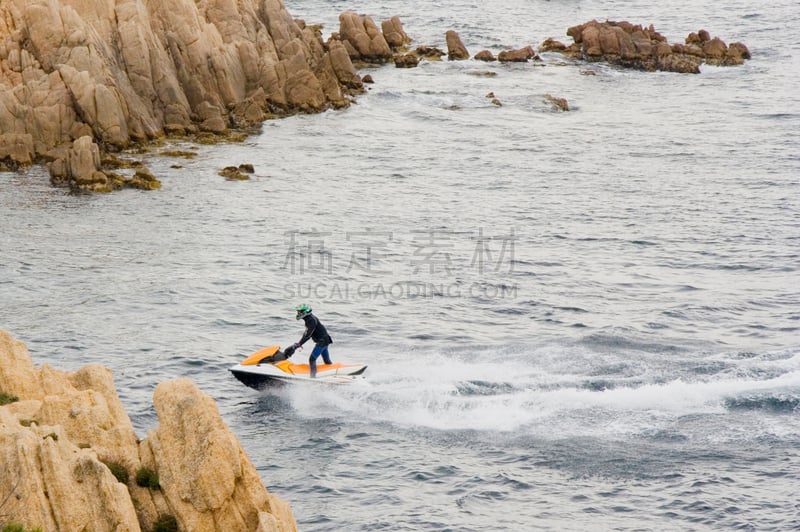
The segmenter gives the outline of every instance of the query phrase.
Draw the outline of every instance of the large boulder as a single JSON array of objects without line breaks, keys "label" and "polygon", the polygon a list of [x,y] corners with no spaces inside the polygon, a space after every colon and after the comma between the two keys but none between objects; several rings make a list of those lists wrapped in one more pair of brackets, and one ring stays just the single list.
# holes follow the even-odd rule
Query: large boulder
[{"label": "large boulder", "polygon": [[492,62],[498,60],[491,51],[487,50],[482,50],[475,55],[473,59],[488,62]]},{"label": "large boulder", "polygon": [[457,32],[453,30],[448,30],[445,34],[448,51],[448,60],[464,60],[469,59],[470,55],[466,47]]},{"label": "large boulder", "polygon": [[69,152],[66,164],[67,174],[67,179],[75,184],[77,188],[90,190],[93,186],[106,184],[107,180],[105,174],[100,171],[100,155],[99,148],[91,136],[84,136],[74,141],[73,145]]},{"label": "large boulder", "polygon": [[527,46],[519,49],[507,50],[501,51],[498,55],[498,61],[503,62],[526,62],[532,59],[539,59],[535,52],[531,46]]},{"label": "large boulder", "polygon": [[[89,365],[75,372],[62,372],[45,365],[35,368],[24,345],[0,329],[0,394],[4,399],[0,406],[0,507],[3,519],[49,530],[137,531],[151,529],[160,515],[172,515],[181,530],[288,532],[297,530],[289,504],[268,492],[234,435],[223,422],[213,401],[186,378],[159,384],[153,396],[160,424],[140,443],[114,387],[111,371],[99,365]],[[158,480],[146,488],[133,481],[137,471],[156,471]],[[128,471],[129,479],[121,478],[119,470]]]},{"label": "large boulder", "polygon": [[339,82],[345,86],[357,90],[363,90],[363,83],[361,78],[357,73],[349,57],[346,47],[342,42],[333,40],[329,44],[329,52],[328,56],[330,61],[331,67]]},{"label": "large boulder", "polygon": [[159,427],[148,434],[148,439],[158,470],[162,491],[179,521],[189,530],[255,530],[258,526],[261,512],[271,513],[273,500],[262,484],[254,467],[232,433],[223,422],[212,399],[203,393],[187,378],[159,384],[154,392],[154,403],[159,419]]},{"label": "large boulder", "polygon": [[391,59],[393,55],[392,51],[384,36],[371,17],[350,12],[344,12],[339,17],[340,24],[339,37],[345,44],[351,58],[357,60],[374,63],[384,63]]},{"label": "large boulder", "polygon": [[384,37],[388,45],[394,50],[402,48],[411,42],[411,38],[406,33],[398,16],[395,16],[387,20],[382,21],[381,28]]}]

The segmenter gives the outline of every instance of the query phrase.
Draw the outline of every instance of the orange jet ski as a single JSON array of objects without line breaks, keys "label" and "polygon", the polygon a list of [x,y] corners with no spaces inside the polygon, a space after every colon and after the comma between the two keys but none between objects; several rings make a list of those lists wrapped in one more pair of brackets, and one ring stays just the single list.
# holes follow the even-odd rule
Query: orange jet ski
[{"label": "orange jet ski", "polygon": [[245,385],[255,389],[259,389],[276,384],[280,385],[289,382],[311,382],[335,384],[346,384],[363,378],[367,365],[338,363],[328,364],[317,364],[315,379],[310,377],[310,369],[308,364],[295,364],[288,360],[287,354],[282,351],[279,346],[270,346],[256,352],[228,370]]}]

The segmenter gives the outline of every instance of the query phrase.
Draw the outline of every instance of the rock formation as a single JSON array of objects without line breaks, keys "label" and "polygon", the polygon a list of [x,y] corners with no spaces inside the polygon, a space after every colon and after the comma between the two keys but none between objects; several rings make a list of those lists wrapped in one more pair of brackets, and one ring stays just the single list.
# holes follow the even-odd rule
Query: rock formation
[{"label": "rock formation", "polygon": [[526,62],[532,59],[538,59],[531,45],[520,49],[510,50],[504,50],[498,54],[498,61],[503,62]]},{"label": "rock formation", "polygon": [[592,61],[604,61],[625,67],[649,71],[656,70],[689,73],[699,73],[699,68],[702,63],[725,66],[742,64],[744,60],[751,57],[746,45],[737,42],[728,46],[719,38],[711,38],[706,30],[688,35],[685,44],[671,44],[651,25],[647,28],[627,22],[617,22],[607,21],[602,23],[593,20],[583,24],[569,28],[566,33],[573,38],[574,44],[567,46],[548,38],[540,47],[540,51],[558,51],[577,58]]},{"label": "rock formation", "polygon": [[412,53],[394,54],[394,61],[396,68],[412,68],[418,66],[419,61],[419,57],[415,53],[411,52]]},{"label": "rock formation", "polygon": [[413,53],[419,57],[424,58],[430,61],[440,61],[442,57],[446,56],[446,53],[440,49],[436,47],[428,46],[418,46]]},{"label": "rock formation", "polygon": [[351,59],[372,63],[384,63],[392,58],[392,50],[380,30],[371,17],[350,12],[346,12],[339,15],[340,27],[339,33],[332,36],[331,40],[340,40],[344,45]]},{"label": "rock formation", "polygon": [[[189,0],[164,0],[156,2],[137,0],[2,0],[0,4],[0,158],[8,168],[61,158],[54,181],[91,188],[103,179],[90,169],[93,151],[82,143],[76,147],[72,143],[87,136],[102,151],[113,151],[169,134],[184,134],[202,131],[223,135],[231,126],[242,127],[257,124],[271,114],[310,112],[347,105],[352,95],[364,89],[344,49],[323,44],[318,28],[293,20],[280,0],[240,0],[236,2],[196,2]],[[68,149],[77,149],[77,159],[66,160]],[[84,173],[69,173],[74,161]]]},{"label": "rock formation", "polygon": [[544,101],[550,104],[553,110],[562,111],[570,111],[569,107],[568,102],[565,98],[557,97],[550,94],[544,94]]},{"label": "rock formation", "polygon": [[498,60],[491,51],[487,50],[482,50],[475,55],[473,59],[488,62],[492,62]]},{"label": "rock formation", "polygon": [[400,20],[397,16],[391,18],[382,22],[381,30],[386,41],[392,50],[399,50],[403,48],[412,41],[411,39],[406,33]]},{"label": "rock formation", "polygon": [[[250,129],[270,117],[344,107],[366,89],[352,62],[383,63],[394,60],[398,67],[414,67],[420,59],[436,60],[445,54],[437,48],[421,46],[409,54],[404,47],[411,41],[397,16],[383,21],[379,29],[371,17],[350,12],[341,13],[339,31],[323,43],[320,26],[292,19],[281,0],[249,0],[201,2],[190,0],[0,0],[0,169],[11,170],[38,162],[48,162],[52,183],[83,190],[106,191],[127,187],[158,189],[160,182],[144,170],[128,179],[107,166],[107,154],[169,135],[191,135],[198,140],[230,135],[230,128]],[[699,72],[699,64],[736,65],[751,57],[745,44],[727,44],[703,30],[690,34],[684,44],[670,44],[653,28],[629,23],[593,20],[566,30],[575,42],[569,46],[548,38],[538,50],[560,52],[582,60],[599,61],[650,71]],[[458,34],[451,29],[445,33],[449,60],[468,60],[469,54]],[[525,61],[538,58],[531,47],[499,52],[498,61]],[[474,57],[478,60],[494,61],[493,54],[486,49]]]},{"label": "rock formation", "polygon": [[448,51],[448,60],[464,60],[468,59],[470,55],[457,32],[453,30],[448,30],[446,33],[446,40]]},{"label": "rock formation", "polygon": [[[0,524],[17,523],[46,530],[136,531],[153,529],[156,522],[168,516],[181,530],[287,532],[297,528],[289,505],[267,491],[234,435],[223,422],[213,401],[186,378],[159,384],[153,396],[159,424],[140,442],[115,390],[110,370],[93,364],[71,373],[56,370],[47,365],[35,368],[25,346],[0,329],[0,435]],[[133,475],[148,471],[149,481],[143,486]]]}]

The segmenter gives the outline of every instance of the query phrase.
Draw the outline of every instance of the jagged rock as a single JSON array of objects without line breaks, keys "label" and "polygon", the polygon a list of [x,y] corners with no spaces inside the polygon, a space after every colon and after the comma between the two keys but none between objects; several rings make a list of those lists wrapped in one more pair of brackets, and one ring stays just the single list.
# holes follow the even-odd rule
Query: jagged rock
[{"label": "jagged rock", "polygon": [[492,62],[497,60],[495,56],[488,50],[482,50],[475,55],[473,59],[488,62]]},{"label": "jagged rock", "polygon": [[564,52],[567,47],[562,43],[558,41],[551,38],[547,38],[539,47],[539,52]]},{"label": "jagged rock", "polygon": [[263,88],[259,87],[244,100],[235,104],[232,109],[230,114],[231,120],[236,127],[242,129],[251,128],[263,122],[267,117],[267,98]]},{"label": "jagged rock", "polygon": [[328,44],[329,53],[328,53],[333,71],[341,84],[351,89],[359,91],[363,91],[363,81],[357,73],[344,44],[338,41],[333,41]]},{"label": "jagged rock", "polygon": [[99,170],[100,164],[100,156],[98,146],[90,136],[84,136],[74,141],[72,148],[68,154],[67,165],[67,176],[79,184],[83,182],[91,182],[90,178],[95,171]]},{"label": "jagged rock", "polygon": [[532,59],[536,59],[537,58],[536,54],[531,46],[526,47],[514,50],[507,50],[501,51],[498,55],[498,61],[503,62],[526,62]]},{"label": "jagged rock", "polygon": [[394,57],[394,63],[397,68],[412,68],[418,66],[419,58],[413,53],[407,53],[405,54],[396,54]]},{"label": "jagged rock", "polygon": [[446,53],[440,49],[436,47],[426,46],[418,46],[414,52],[418,57],[424,58],[430,61],[440,60]]},{"label": "jagged rock", "polygon": [[[35,369],[24,345],[0,329],[0,390],[16,395],[20,401],[0,408],[0,475],[21,480],[14,485],[0,482],[0,501],[13,490],[12,504],[2,512],[12,520],[40,527],[44,530],[115,530],[139,530],[139,525],[129,491],[115,479],[101,460],[114,460],[134,466],[138,461],[137,440],[131,423],[115,391],[110,371],[98,365],[87,366],[74,373],[61,372],[46,365]],[[147,498],[140,498],[140,504],[147,505]]]},{"label": "jagged rock", "polygon": [[371,17],[350,12],[346,12],[339,15],[340,27],[339,34],[340,38],[345,44],[351,58],[368,62],[383,63],[392,58],[392,52],[386,40]]},{"label": "jagged rock", "polygon": [[[168,134],[188,134],[199,130],[223,134],[231,126],[250,127],[274,113],[313,112],[349,104],[348,96],[363,90],[346,53],[323,46],[318,27],[293,20],[280,0],[240,0],[236,2],[199,2],[184,0],[98,2],[87,0],[3,0],[0,4],[0,156],[8,165],[29,164],[39,156],[54,161],[77,139],[89,135],[100,146],[117,149]],[[68,171],[66,160],[56,164],[54,182],[60,183]],[[101,177],[80,175],[90,189],[102,188]]]},{"label": "jagged rock", "polygon": [[395,16],[390,19],[382,21],[381,27],[383,35],[388,45],[394,50],[400,49],[412,41],[411,40],[404,30],[399,17]]},{"label": "jagged rock", "polygon": [[68,151],[66,162],[66,179],[71,188],[82,190],[100,190],[107,186],[108,180],[105,174],[100,169],[100,153],[98,147],[91,136],[83,136],[73,142],[72,148]]},{"label": "jagged rock", "polygon": [[222,421],[213,399],[202,393],[187,377],[159,384],[154,391],[154,403],[159,420],[159,427],[149,432],[148,439],[158,470],[160,487],[184,530],[255,530],[260,523],[259,513],[271,511],[272,498],[262,484],[255,469],[232,433]]},{"label": "jagged rock", "polygon": [[242,171],[240,167],[232,166],[228,166],[219,171],[219,175],[223,177],[228,181],[245,180],[249,180],[249,176]]},{"label": "jagged rock", "polygon": [[374,79],[373,78],[370,74],[367,74],[363,76],[362,81],[363,83],[368,84],[372,84],[374,83]]},{"label": "jagged rock", "polygon": [[0,135],[0,161],[8,161],[12,167],[18,165],[29,165],[33,162],[34,154],[33,136],[27,133],[22,134],[12,133],[4,133]]},{"label": "jagged rock", "polygon": [[[0,329],[0,391],[18,397],[17,401],[0,407],[0,500],[3,519],[49,530],[135,531],[151,529],[160,514],[175,516],[180,530],[229,531],[233,530],[296,531],[296,524],[289,505],[267,491],[236,438],[221,419],[214,402],[186,378],[158,384],[153,398],[160,424],[139,443],[114,387],[110,370],[94,364],[71,373],[59,371],[45,365],[35,368],[24,345]],[[158,472],[158,490],[140,487],[132,480],[141,466]],[[127,484],[119,483],[107,465],[113,462],[128,470],[130,478]]]},{"label": "jagged rock", "polygon": [[[88,136],[84,136],[74,142],[71,148],[67,150],[58,150],[55,159],[48,164],[52,184],[68,186],[74,190],[101,192],[107,192],[124,188],[132,188],[144,190],[155,190],[161,188],[161,183],[138,161],[132,161],[122,160],[108,154],[101,156],[98,145]],[[136,167],[137,171],[132,178],[128,179],[109,171],[123,167]]]},{"label": "jagged rock", "polygon": [[734,65],[743,64],[744,60],[749,60],[751,56],[749,49],[742,42],[734,42],[729,45],[726,57],[728,58],[729,64]]},{"label": "jagged rock", "polygon": [[129,180],[125,181],[124,185],[129,188],[133,188],[143,190],[155,190],[161,188],[161,183],[152,173],[148,168],[138,168],[133,177]]},{"label": "jagged rock", "polygon": [[723,40],[718,37],[711,38],[707,31],[701,29],[696,40],[691,40],[692,34],[686,39],[686,44],[692,47],[693,51],[699,48],[706,63],[721,66],[733,66],[743,64],[745,59],[750,59],[750,53],[747,47],[743,43],[735,42],[728,46]]},{"label": "jagged rock", "polygon": [[569,107],[568,102],[565,98],[557,97],[553,96],[549,94],[545,94],[544,99],[546,102],[551,104],[554,110],[563,111],[569,111]]},{"label": "jagged rock", "polygon": [[0,500],[7,502],[2,509],[4,518],[44,530],[137,531],[141,529],[133,503],[126,487],[117,480],[91,449],[80,449],[71,442],[60,427],[34,423],[26,427],[20,424],[20,420],[6,407],[0,407],[0,477],[4,480],[0,485]]},{"label": "jagged rock", "polygon": [[646,28],[626,22],[617,22],[607,21],[603,23],[593,20],[584,24],[569,28],[566,33],[573,38],[574,44],[564,50],[566,54],[592,61],[604,61],[626,67],[650,71],[658,70],[691,73],[698,73],[700,65],[704,62],[719,65],[733,65],[740,64],[749,57],[749,52],[743,44],[735,43],[729,47],[719,38],[711,38],[710,34],[704,30],[689,35],[684,44],[669,44],[666,39],[654,29],[653,24]]},{"label": "jagged rock", "polygon": [[470,55],[457,32],[453,30],[448,30],[446,33],[446,40],[448,51],[448,60],[464,60],[468,59]]},{"label": "jagged rock", "polygon": [[[26,346],[20,341],[0,329],[0,353],[2,357],[0,361],[0,390],[23,400],[40,400],[46,395],[46,390],[51,390],[50,381],[42,381],[44,369],[38,370],[34,367]],[[55,394],[63,391],[63,385],[54,390]]]}]

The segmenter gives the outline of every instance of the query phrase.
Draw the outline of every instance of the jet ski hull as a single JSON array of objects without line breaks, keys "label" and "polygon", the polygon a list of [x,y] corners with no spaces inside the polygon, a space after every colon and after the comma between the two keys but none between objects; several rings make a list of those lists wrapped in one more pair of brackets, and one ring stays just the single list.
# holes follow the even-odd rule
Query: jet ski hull
[{"label": "jet ski hull", "polygon": [[337,384],[345,384],[362,379],[367,366],[358,364],[348,364],[338,363],[317,365],[316,378],[311,378],[309,364],[294,364],[285,359],[277,346],[272,346],[258,351],[240,363],[229,369],[233,376],[247,386],[256,389],[262,389],[266,387],[299,382]]}]

